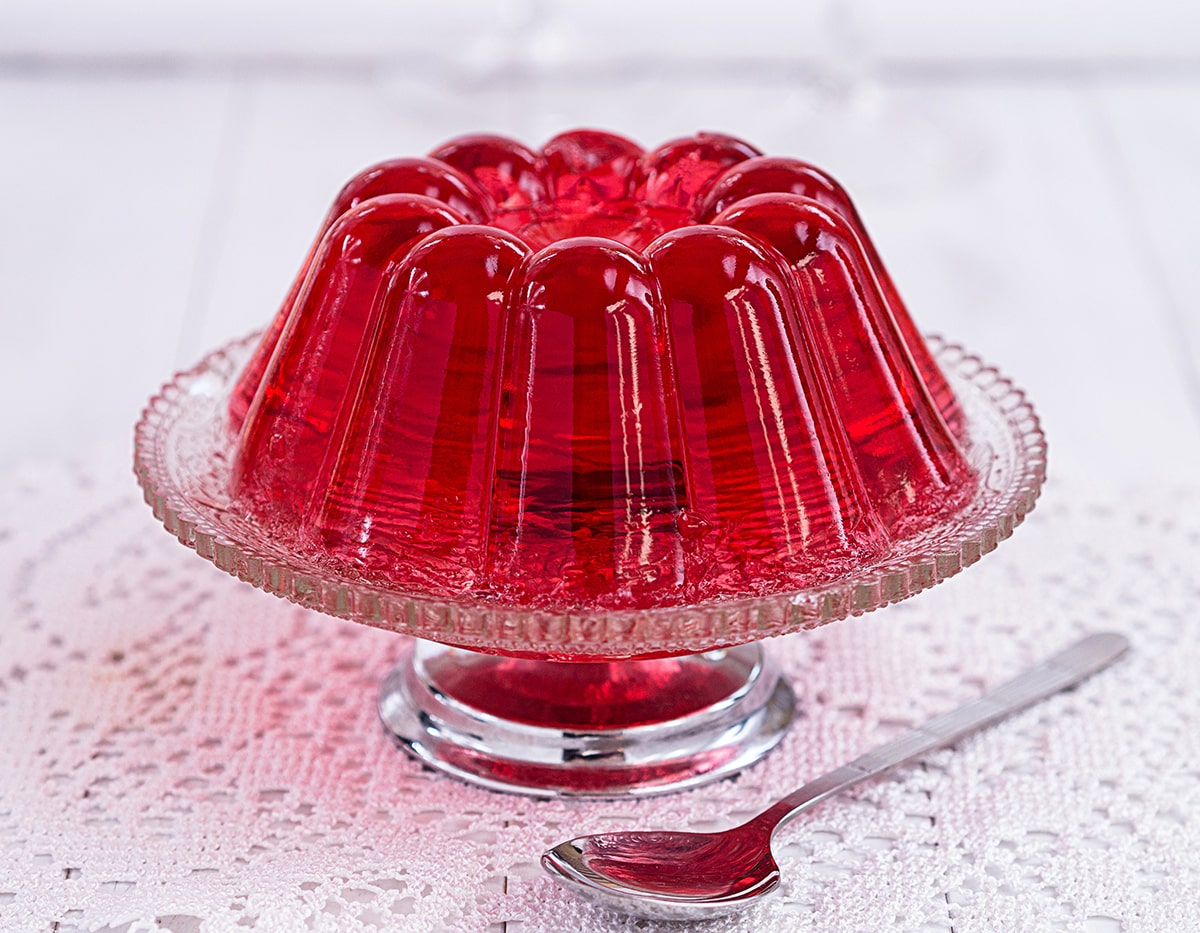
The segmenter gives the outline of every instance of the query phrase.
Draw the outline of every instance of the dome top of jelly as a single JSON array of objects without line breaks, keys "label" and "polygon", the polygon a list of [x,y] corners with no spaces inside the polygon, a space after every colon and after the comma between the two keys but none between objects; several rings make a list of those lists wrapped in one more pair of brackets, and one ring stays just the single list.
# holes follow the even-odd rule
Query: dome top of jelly
[{"label": "dome top of jelly", "polygon": [[843,188],[825,172],[796,159],[768,157],[734,137],[703,133],[648,150],[612,133],[581,129],[555,137],[538,152],[498,136],[467,136],[438,147],[427,157],[382,162],[355,176],[337,196],[310,255],[230,400],[231,429],[238,433],[232,491],[238,503],[281,537],[343,570],[419,594],[566,610],[665,606],[803,588],[885,555],[892,540],[946,516],[975,483],[961,448],[966,429],[954,396],[922,341]]},{"label": "dome top of jelly", "polygon": [[[513,140],[493,135],[465,136],[437,148],[425,159],[401,159],[383,162],[360,173],[344,187],[329,216],[339,215],[369,197],[401,191],[433,197],[461,213],[465,221],[492,225],[513,233],[534,249],[577,235],[611,238],[640,250],[662,233],[697,221],[698,198],[727,167],[760,155],[756,149],[732,137],[707,133],[669,143],[648,152],[622,136],[594,130],[577,130],[554,137],[538,153]],[[421,191],[413,182],[420,177],[426,183]]]}]

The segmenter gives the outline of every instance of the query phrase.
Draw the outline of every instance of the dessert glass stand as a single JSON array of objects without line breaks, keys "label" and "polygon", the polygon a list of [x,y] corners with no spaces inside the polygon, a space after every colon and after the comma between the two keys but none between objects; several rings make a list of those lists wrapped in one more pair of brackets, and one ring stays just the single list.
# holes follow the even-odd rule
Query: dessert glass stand
[{"label": "dessert glass stand", "polygon": [[814,588],[696,605],[620,611],[562,613],[471,601],[456,602],[388,589],[313,555],[294,553],[231,505],[228,488],[232,443],[225,421],[229,394],[257,341],[257,334],[219,349],[166,385],[150,402],[136,430],[135,470],[154,514],[180,541],[237,578],[314,610],[410,635],[401,662],[385,680],[378,705],[384,725],[408,751],[432,767],[490,789],[549,796],[623,797],[684,789],[735,773],[761,757],[781,739],[793,717],[794,697],[759,641],[869,611],[915,594],[962,570],[998,545],[1033,506],[1045,475],[1045,442],[1030,404],[1012,382],[959,347],[931,337],[930,345],[959,399],[970,428],[969,457],[980,478],[975,497],[933,527],[898,541],[888,554]]}]

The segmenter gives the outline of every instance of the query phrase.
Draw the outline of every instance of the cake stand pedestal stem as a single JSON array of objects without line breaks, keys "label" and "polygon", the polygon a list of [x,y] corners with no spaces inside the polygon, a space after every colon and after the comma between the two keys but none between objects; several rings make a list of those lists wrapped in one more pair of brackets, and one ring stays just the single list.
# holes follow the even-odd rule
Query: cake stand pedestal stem
[{"label": "cake stand pedestal stem", "polygon": [[382,687],[378,709],[385,726],[403,748],[426,765],[488,789],[540,796],[621,797],[650,795],[689,788],[735,774],[761,758],[780,741],[794,717],[794,694],[759,643],[673,658],[583,662],[548,661],[490,655],[415,639]]}]

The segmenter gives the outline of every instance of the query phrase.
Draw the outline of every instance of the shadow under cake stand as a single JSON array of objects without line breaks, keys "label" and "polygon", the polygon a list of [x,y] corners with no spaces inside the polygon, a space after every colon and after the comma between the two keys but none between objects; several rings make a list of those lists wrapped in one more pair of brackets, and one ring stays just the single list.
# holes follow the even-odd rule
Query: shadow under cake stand
[{"label": "shadow under cake stand", "polygon": [[378,706],[384,725],[408,752],[436,769],[489,789],[545,796],[634,796],[684,789],[736,773],[766,754],[781,739],[794,716],[794,694],[759,642],[766,637],[807,629],[902,600],[962,570],[996,547],[1033,507],[1045,475],[1045,442],[1031,405],[1009,380],[956,345],[931,337],[930,344],[970,424],[968,457],[980,480],[974,497],[935,526],[897,541],[886,555],[816,588],[683,607],[592,613],[560,613],[468,602],[449,602],[369,584],[286,548],[253,520],[232,510],[228,490],[233,445],[225,422],[229,395],[259,337],[255,335],[220,348],[170,382],[150,402],[135,430],[135,471],[155,515],[181,542],[235,577],[306,607],[407,635],[403,656],[382,687]]}]

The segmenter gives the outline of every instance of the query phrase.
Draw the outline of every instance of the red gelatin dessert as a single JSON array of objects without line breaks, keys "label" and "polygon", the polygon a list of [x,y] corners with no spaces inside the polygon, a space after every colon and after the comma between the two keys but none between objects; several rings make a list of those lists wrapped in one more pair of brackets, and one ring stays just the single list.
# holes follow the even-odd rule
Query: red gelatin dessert
[{"label": "red gelatin dessert", "polygon": [[975,479],[963,453],[967,424],[841,186],[822,170],[793,159],[766,157],[741,140],[705,133],[647,151],[615,134],[579,130],[555,137],[539,153],[509,139],[478,135],[451,141],[428,156],[384,162],[354,177],[340,193],[302,270],[231,397],[229,426],[237,434],[231,491],[238,506],[280,539],[344,573],[411,594],[559,610],[650,608],[803,589],[886,557],[893,541],[945,518],[972,492]]}]

